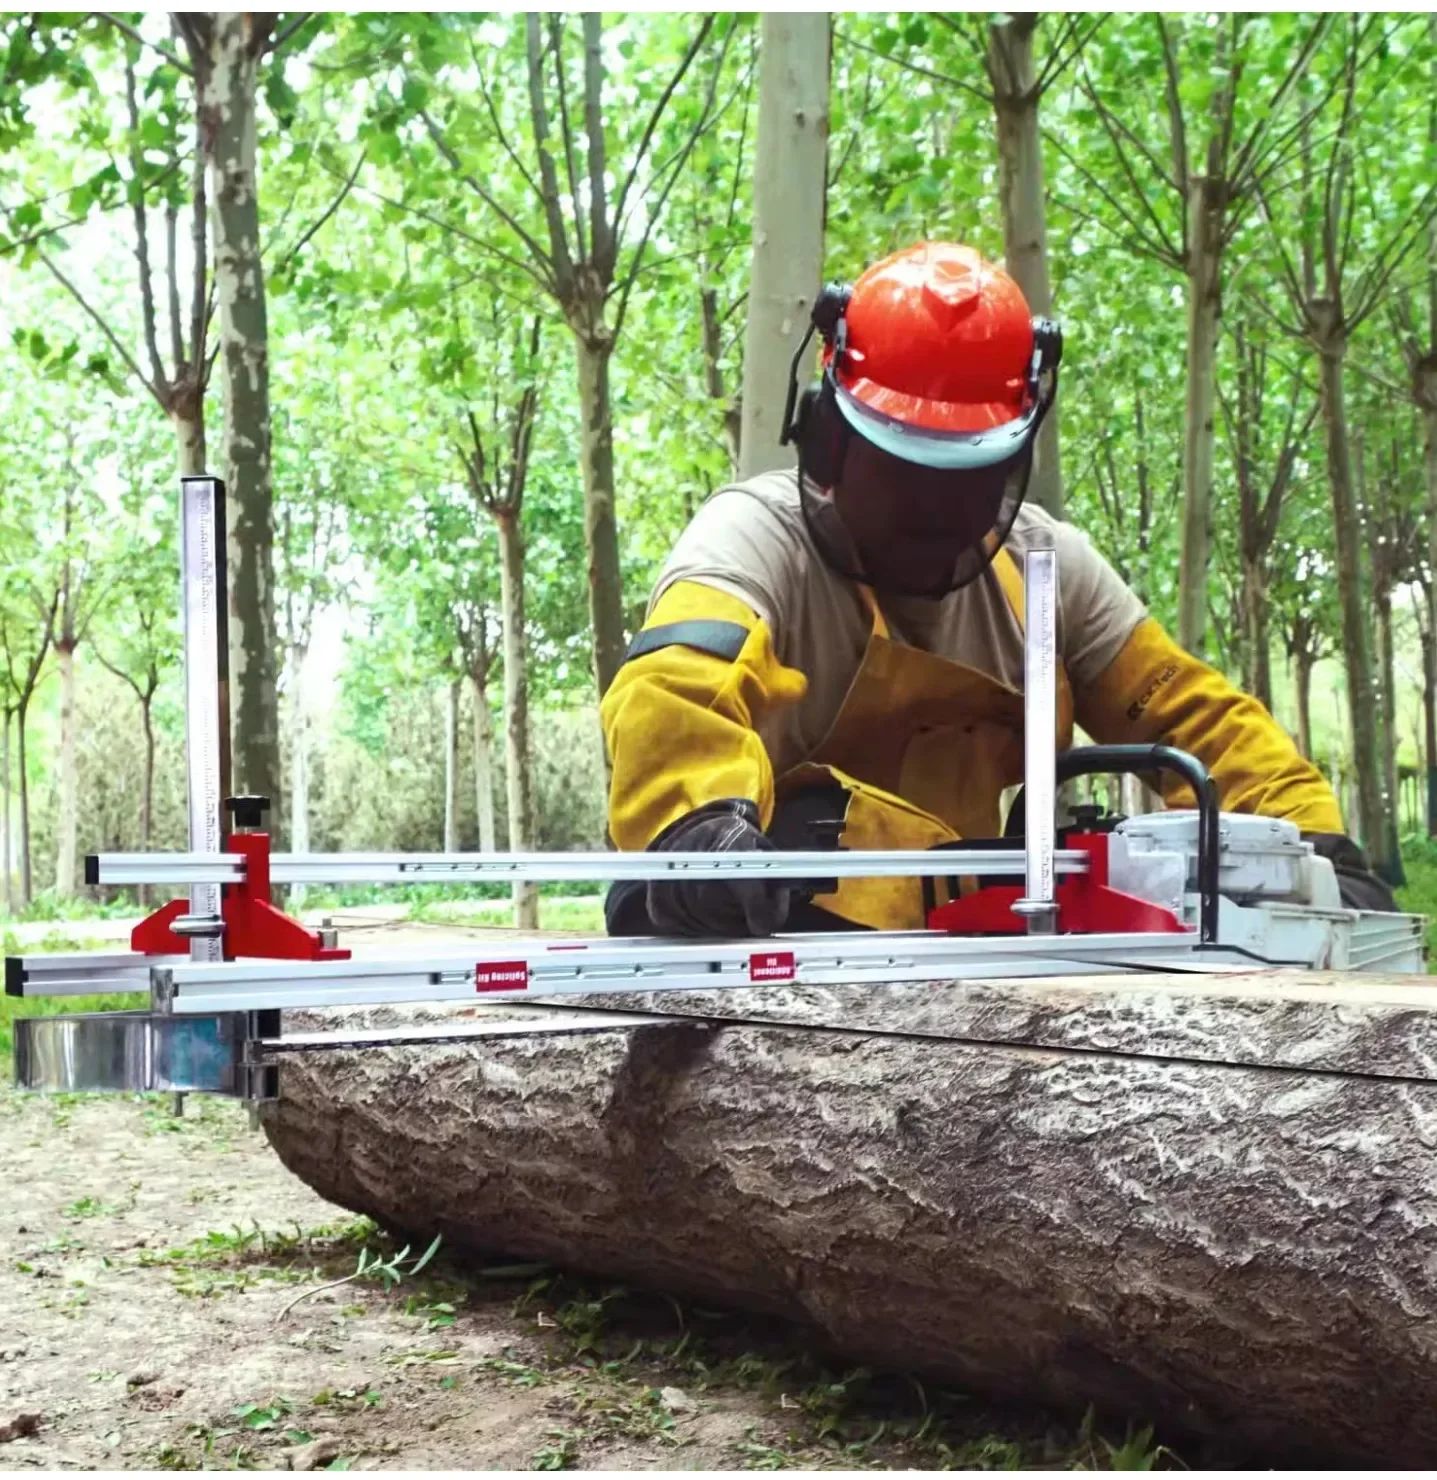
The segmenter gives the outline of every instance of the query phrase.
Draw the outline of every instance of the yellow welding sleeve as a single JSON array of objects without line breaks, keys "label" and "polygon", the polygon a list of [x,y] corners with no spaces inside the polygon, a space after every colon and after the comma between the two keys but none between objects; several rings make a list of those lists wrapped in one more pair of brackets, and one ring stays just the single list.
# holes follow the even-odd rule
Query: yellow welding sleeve
[{"label": "yellow welding sleeve", "polygon": [[[665,630],[679,639],[632,657],[623,665],[600,705],[600,718],[612,766],[609,808],[609,833],[620,850],[642,850],[664,829],[690,811],[712,801],[741,797],[755,802],[764,828],[772,818],[773,769],[757,728],[767,714],[802,697],[808,684],[802,674],[779,663],[768,624],[737,598],[697,582],[677,582],[655,604],[634,647],[661,640]],[[682,636],[725,624],[734,630],[735,655],[727,656],[682,642]]]},{"label": "yellow welding sleeve", "polygon": [[[1291,820],[1304,832],[1341,834],[1344,830],[1337,798],[1319,771],[1301,756],[1289,736],[1257,700],[1239,690],[1215,670],[1185,652],[1152,619],[1144,619],[1108,667],[1076,697],[1076,721],[1099,743],[1164,743],[1189,752],[1204,763],[1215,780],[1223,810]],[[1193,806],[1192,792],[1171,776],[1160,780],[1168,804]]]}]

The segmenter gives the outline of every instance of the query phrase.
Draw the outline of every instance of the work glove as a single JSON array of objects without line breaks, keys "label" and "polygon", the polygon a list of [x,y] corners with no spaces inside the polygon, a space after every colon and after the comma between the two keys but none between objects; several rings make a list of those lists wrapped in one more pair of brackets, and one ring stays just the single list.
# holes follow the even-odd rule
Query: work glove
[{"label": "work glove", "polygon": [[[787,920],[791,890],[786,881],[736,877],[730,880],[675,878],[650,881],[647,887],[647,912],[657,932],[666,935],[709,936],[766,936],[779,931]],[[774,845],[761,829],[756,805],[744,798],[709,803],[683,816],[655,839],[649,850],[657,852],[772,852]]]},{"label": "work glove", "polygon": [[1329,860],[1334,868],[1342,902],[1345,908],[1396,913],[1400,909],[1389,885],[1371,870],[1364,852],[1352,839],[1340,834],[1306,833],[1302,839],[1312,844],[1316,854]]}]

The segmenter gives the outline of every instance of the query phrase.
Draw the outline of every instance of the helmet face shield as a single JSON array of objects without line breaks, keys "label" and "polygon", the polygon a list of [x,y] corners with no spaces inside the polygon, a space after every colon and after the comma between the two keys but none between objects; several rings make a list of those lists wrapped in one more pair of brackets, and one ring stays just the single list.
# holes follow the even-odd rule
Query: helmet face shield
[{"label": "helmet face shield", "polygon": [[1004,461],[977,468],[937,468],[897,457],[863,438],[848,435],[839,480],[833,488],[822,488],[800,461],[800,499],[809,534],[826,562],[843,576],[895,595],[939,599],[981,575],[1007,536],[1024,498],[1031,469],[1031,438]]}]

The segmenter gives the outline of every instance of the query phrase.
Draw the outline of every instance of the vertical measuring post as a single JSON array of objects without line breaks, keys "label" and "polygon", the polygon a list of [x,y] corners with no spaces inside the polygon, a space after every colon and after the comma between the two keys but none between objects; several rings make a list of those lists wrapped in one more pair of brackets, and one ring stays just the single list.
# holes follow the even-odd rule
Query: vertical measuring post
[{"label": "vertical measuring post", "polygon": [[[188,476],[181,478],[181,565],[185,684],[189,846],[193,853],[220,853],[225,841],[224,799],[230,792],[230,718],[229,714],[225,489],[222,480],[207,476]],[[221,885],[205,884],[190,887],[190,946],[192,959],[199,962],[223,961]]]},{"label": "vertical measuring post", "polygon": [[1025,555],[1025,675],[1024,680],[1026,897],[1013,905],[1014,912],[1027,917],[1029,934],[1052,934],[1057,928],[1055,860],[1056,844],[1057,652],[1058,576],[1056,551],[1051,548],[1032,548]]}]

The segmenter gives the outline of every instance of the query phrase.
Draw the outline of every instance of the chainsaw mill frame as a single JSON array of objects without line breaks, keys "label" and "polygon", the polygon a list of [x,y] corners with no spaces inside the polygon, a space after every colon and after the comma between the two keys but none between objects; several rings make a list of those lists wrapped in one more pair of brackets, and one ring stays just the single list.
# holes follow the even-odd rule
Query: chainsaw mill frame
[{"label": "chainsaw mill frame", "polygon": [[[660,1015],[605,1006],[576,1014],[562,1000],[582,995],[721,990],[790,984],[839,985],[1131,972],[1252,970],[1253,952],[1219,944],[1219,806],[1215,784],[1196,758],[1166,746],[1108,746],[1056,753],[1058,570],[1052,548],[1026,553],[1023,836],[922,850],[859,852],[831,849],[755,853],[271,854],[262,798],[231,796],[223,482],[210,476],[181,479],[181,570],[190,852],[179,854],[99,854],[86,859],[87,885],[170,884],[189,889],[135,926],[129,952],[15,956],[6,961],[6,992],[20,997],[148,990],[148,1010],[16,1019],[16,1080],[26,1089],[209,1092],[257,1103],[278,1094],[278,1065],[286,1053],[548,1033],[584,1033],[667,1020]],[[791,934],[760,941],[510,939],[498,945],[355,961],[330,929],[309,929],[272,905],[270,891],[277,884],[651,880],[674,877],[783,879],[810,895],[832,891],[839,877],[913,877],[923,880],[928,930]],[[1058,782],[1088,774],[1173,772],[1192,790],[1198,807],[1195,920],[1111,887],[1108,874],[1109,833],[1087,817],[1058,845],[1056,809]],[[284,1010],[464,1003],[475,1011],[438,1023],[284,1032]],[[490,1006],[521,1002],[529,1017],[495,1017]],[[947,880],[948,902],[936,902],[939,878]]]}]

